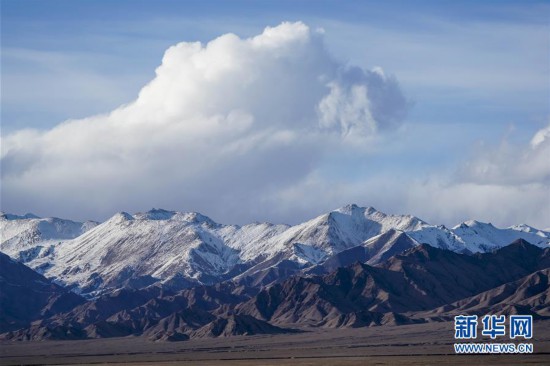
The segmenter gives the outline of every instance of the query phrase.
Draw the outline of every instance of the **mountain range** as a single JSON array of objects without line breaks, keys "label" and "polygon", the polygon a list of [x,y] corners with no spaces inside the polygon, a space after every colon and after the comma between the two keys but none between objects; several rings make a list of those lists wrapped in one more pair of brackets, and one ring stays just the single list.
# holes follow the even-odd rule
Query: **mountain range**
[{"label": "mountain range", "polygon": [[178,341],[193,338],[226,336],[244,334],[270,334],[307,331],[311,327],[353,327],[451,320],[455,314],[513,313],[530,314],[537,319],[549,318],[550,233],[523,225],[500,229],[488,223],[468,221],[451,228],[435,226],[411,215],[388,215],[374,209],[349,205],[294,226],[257,223],[242,226],[218,224],[202,214],[157,210],[134,214],[119,213],[102,223],[39,218],[31,214],[21,216],[1,214],[0,279],[0,339],[77,339],[126,336],[143,336],[153,340]]},{"label": "mountain range", "polygon": [[[193,338],[297,332],[308,331],[315,327],[336,328],[410,324],[451,320],[455,314],[530,314],[536,319],[548,319],[550,315],[549,287],[548,278],[550,274],[550,249],[542,249],[519,240],[492,253],[460,254],[422,244],[392,257],[381,264],[374,266],[358,262],[322,275],[294,276],[275,284],[262,287],[247,287],[230,281],[209,286],[201,285],[175,292],[152,286],[142,289],[120,289],[87,301],[73,293],[73,302],[56,313],[43,313],[27,319],[27,327],[18,327],[25,321],[13,322],[9,328],[0,328],[1,338],[11,340],[74,339],[134,336],[146,337],[152,340],[179,341]],[[12,293],[12,302],[24,302],[35,289],[27,285],[23,293]],[[52,286],[43,299],[56,298],[58,290]],[[0,277],[4,276],[5,268],[0,268]],[[11,265],[24,266],[11,260]],[[42,305],[51,303],[43,300]]]},{"label": "mountain range", "polygon": [[242,226],[219,224],[199,213],[185,213],[156,209],[132,215],[122,212],[99,224],[91,221],[82,223],[54,218],[43,219],[30,214],[20,216],[4,214],[0,215],[1,251],[74,292],[90,298],[124,287],[137,289],[157,285],[177,290],[198,285],[209,285],[231,279],[246,285],[267,285],[302,271],[330,270],[357,260],[375,264],[412,247],[422,244],[466,254],[490,252],[521,238],[544,249],[550,242],[550,233],[523,224],[500,230],[489,223],[468,221],[451,228],[431,225],[411,215],[387,215],[373,208],[348,205],[298,225],[276,225],[268,223],[255,223]]}]

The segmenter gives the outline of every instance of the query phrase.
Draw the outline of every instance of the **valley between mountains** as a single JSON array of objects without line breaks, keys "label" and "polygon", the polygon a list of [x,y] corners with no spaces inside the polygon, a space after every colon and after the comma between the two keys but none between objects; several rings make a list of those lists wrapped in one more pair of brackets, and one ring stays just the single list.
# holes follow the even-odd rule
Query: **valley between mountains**
[{"label": "valley between mountains", "polygon": [[537,320],[550,318],[550,232],[522,225],[501,229],[487,223],[468,221],[451,228],[431,224],[411,215],[387,215],[373,208],[349,205],[294,226],[257,223],[241,226],[220,224],[199,213],[183,213],[156,209],[132,215],[122,212],[101,223],[5,214],[0,215],[1,242],[0,247],[0,338],[7,340],[79,339],[139,336],[150,340],[173,341],[241,335],[299,333],[314,328],[347,328],[428,323],[448,321],[458,314],[530,314]]}]

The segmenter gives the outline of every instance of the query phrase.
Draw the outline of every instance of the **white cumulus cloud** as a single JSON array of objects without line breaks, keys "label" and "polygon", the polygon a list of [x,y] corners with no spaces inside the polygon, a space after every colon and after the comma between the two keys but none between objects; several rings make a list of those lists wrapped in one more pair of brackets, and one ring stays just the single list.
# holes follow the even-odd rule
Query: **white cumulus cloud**
[{"label": "white cumulus cloud", "polygon": [[10,211],[32,211],[78,218],[107,216],[118,210],[140,210],[154,206],[201,211],[225,222],[242,222],[258,218],[269,218],[270,208],[258,204],[303,180],[320,165],[325,157],[350,141],[360,145],[376,134],[399,126],[407,110],[407,103],[395,79],[378,68],[371,71],[341,63],[325,49],[322,32],[311,31],[304,23],[296,22],[266,28],[262,34],[246,39],[228,33],[206,44],[182,42],[167,49],[153,80],[141,89],[137,99],[106,114],[65,122],[47,131],[26,129],[7,134],[1,138],[2,190],[2,209]]}]

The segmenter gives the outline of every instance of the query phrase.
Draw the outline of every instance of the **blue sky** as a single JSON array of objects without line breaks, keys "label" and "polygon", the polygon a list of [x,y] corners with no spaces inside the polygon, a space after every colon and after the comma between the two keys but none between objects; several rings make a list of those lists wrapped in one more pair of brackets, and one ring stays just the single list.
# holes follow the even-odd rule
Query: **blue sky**
[{"label": "blue sky", "polygon": [[[324,46],[336,62],[369,70],[380,66],[386,75],[395,77],[408,104],[406,116],[397,128],[371,136],[361,149],[334,148],[330,153],[320,153],[324,158],[308,162],[308,173],[298,177],[293,169],[280,170],[292,183],[283,180],[279,189],[251,186],[258,196],[243,207],[225,196],[199,194],[200,200],[182,196],[174,201],[152,194],[146,198],[130,197],[115,203],[90,206],[68,197],[59,202],[44,199],[37,188],[25,185],[6,172],[3,176],[2,209],[19,213],[30,210],[38,214],[103,219],[118,210],[141,210],[160,205],[177,210],[197,209],[223,222],[262,220],[295,222],[353,201],[362,205],[372,205],[384,211],[415,214],[433,222],[451,225],[471,217],[508,226],[521,221],[544,227],[550,226],[548,178],[544,161],[535,174],[520,171],[531,179],[511,184],[510,176],[519,174],[519,167],[539,158],[529,151],[531,138],[548,125],[550,113],[550,5],[546,2],[516,1],[417,1],[413,2],[327,1],[196,1],[2,1],[2,86],[2,138],[30,128],[47,132],[62,122],[107,113],[136,99],[141,88],[153,79],[166,49],[180,42],[200,41],[204,44],[228,32],[244,39],[261,34],[266,26],[274,27],[285,21],[305,23],[312,32],[322,27]],[[247,207],[255,202],[279,205],[270,210]],[[17,159],[7,160],[3,151],[4,168],[30,155],[22,152]],[[315,194],[326,196],[327,187],[340,187],[322,203]],[[450,208],[443,210],[437,202],[424,202],[431,194]],[[216,208],[219,201],[227,201],[227,211]],[[80,183],[76,180],[73,187],[64,189],[75,194]],[[96,196],[117,194],[97,191]],[[501,204],[505,213],[494,211]],[[289,192],[303,186],[304,192]],[[485,198],[465,199],[457,195]],[[44,160],[44,154],[30,159]],[[178,177],[185,186],[188,178]]]}]

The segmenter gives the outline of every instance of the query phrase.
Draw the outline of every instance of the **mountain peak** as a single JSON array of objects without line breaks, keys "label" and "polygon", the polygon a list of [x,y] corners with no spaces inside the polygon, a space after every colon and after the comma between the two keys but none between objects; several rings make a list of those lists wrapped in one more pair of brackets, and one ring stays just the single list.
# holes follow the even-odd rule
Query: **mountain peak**
[{"label": "mountain peak", "polygon": [[523,239],[517,239],[510,244],[503,247],[497,250],[492,253],[485,253],[480,255],[480,257],[490,257],[506,258],[512,261],[516,264],[522,266],[526,266],[530,265],[533,261],[540,257],[541,253],[543,253],[543,249],[531,244],[527,241]]},{"label": "mountain peak", "polygon": [[420,259],[424,260],[433,259],[440,254],[443,253],[446,255],[449,253],[455,254],[453,252],[437,248],[427,244],[420,244],[416,246],[409,249],[402,253],[399,257],[403,257]]},{"label": "mountain peak", "polygon": [[348,204],[346,205],[341,207],[331,212],[337,212],[345,214],[352,214],[353,212],[358,210],[361,209],[360,207],[355,204]]},{"label": "mountain peak", "polygon": [[364,209],[366,213],[370,215],[375,213],[379,212],[381,211],[379,211],[375,208],[371,206],[369,206]]},{"label": "mountain peak", "polygon": [[7,213],[1,212],[0,210],[0,219],[11,220],[31,219],[39,219],[40,217],[31,213],[27,213],[23,215],[18,215]]},{"label": "mountain peak", "polygon": [[521,238],[520,238],[505,246],[497,250],[500,252],[507,252],[519,250],[526,250],[524,249],[532,250],[530,249],[539,251],[543,249],[541,249],[525,240]]},{"label": "mountain peak", "polygon": [[480,226],[482,223],[476,220],[468,220],[464,222],[465,225],[469,227],[471,227]]},{"label": "mountain peak", "polygon": [[183,214],[182,213],[184,221],[186,221],[194,223],[201,223],[205,222],[214,225],[218,225],[211,219],[207,216],[201,214],[197,212],[188,212]]},{"label": "mountain peak", "polygon": [[152,209],[144,213],[137,213],[134,217],[140,219],[157,220],[168,220],[172,218],[177,213],[174,211],[170,211],[162,209],[158,209],[152,208]]},{"label": "mountain peak", "polygon": [[118,222],[130,221],[134,220],[134,217],[128,213],[123,211],[117,213],[109,219],[109,221]]},{"label": "mountain peak", "polygon": [[476,227],[484,225],[487,225],[483,223],[476,220],[467,220],[453,227],[453,230],[460,229],[464,229]]},{"label": "mountain peak", "polygon": [[362,207],[355,204],[349,204],[334,210],[330,212],[334,214],[334,212],[352,216],[370,216],[378,213],[384,215],[386,215],[375,208],[371,206],[366,207]]},{"label": "mountain peak", "polygon": [[517,224],[519,225],[514,225],[510,227],[510,229],[518,231],[526,232],[528,233],[540,231],[528,225],[524,224]]}]

